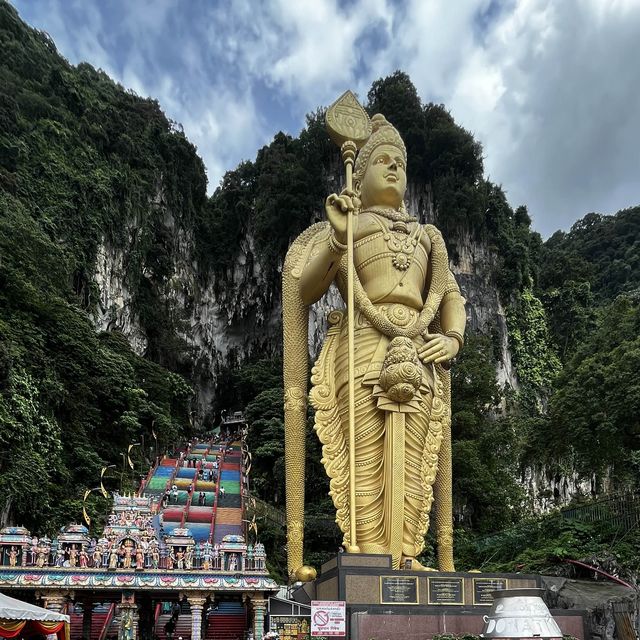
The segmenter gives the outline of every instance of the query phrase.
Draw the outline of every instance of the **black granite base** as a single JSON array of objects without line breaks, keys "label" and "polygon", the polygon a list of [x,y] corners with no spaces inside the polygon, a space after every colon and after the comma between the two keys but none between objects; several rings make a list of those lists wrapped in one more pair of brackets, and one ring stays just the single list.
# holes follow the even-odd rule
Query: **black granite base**
[{"label": "black granite base", "polygon": [[[343,553],[322,565],[320,576],[314,581],[304,585],[294,592],[294,599],[307,604],[313,600],[345,600],[347,608],[347,618],[350,622],[349,637],[354,639],[380,637],[390,640],[406,640],[409,628],[412,640],[427,639],[438,633],[481,633],[483,626],[483,616],[489,612],[492,602],[491,592],[498,589],[542,587],[542,581],[539,575],[463,572],[434,572],[391,569],[391,556]],[[562,610],[552,613],[563,632],[585,640],[583,612]]]}]

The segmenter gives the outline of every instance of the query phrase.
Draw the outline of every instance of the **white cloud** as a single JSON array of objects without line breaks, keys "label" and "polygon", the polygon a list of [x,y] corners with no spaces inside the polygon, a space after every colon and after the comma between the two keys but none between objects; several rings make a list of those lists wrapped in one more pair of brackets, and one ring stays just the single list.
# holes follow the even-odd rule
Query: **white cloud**
[{"label": "white cloud", "polygon": [[495,24],[481,53],[485,60],[482,66],[499,86],[500,96],[490,111],[474,108],[460,92],[452,94],[451,108],[464,124],[475,130],[484,142],[488,168],[494,180],[504,183],[513,204],[527,204],[538,228],[546,234],[560,227],[567,228],[575,219],[592,210],[612,212],[640,201],[640,186],[637,179],[640,143],[640,128],[637,124],[640,96],[634,53],[640,28],[640,3],[606,3],[601,0],[584,1],[566,0],[562,3],[523,1]]},{"label": "white cloud", "polygon": [[364,97],[373,80],[399,69],[407,70],[424,101],[445,102],[459,123],[472,131],[484,143],[487,172],[507,189],[512,204],[528,204],[536,225],[544,234],[568,225],[589,210],[612,211],[638,202],[640,84],[635,71],[640,27],[640,0],[457,0],[455,4],[432,0],[353,0],[345,4],[336,0],[267,0],[259,3],[243,0],[226,3],[175,3],[169,0],[111,1],[14,0],[26,20],[49,32],[63,54],[73,62],[89,61],[141,95],[156,97],[170,118],[183,123],[186,135],[196,144],[208,168],[211,190],[225,171],[249,157],[280,128],[296,133],[303,123],[304,114],[330,102],[348,86]]}]

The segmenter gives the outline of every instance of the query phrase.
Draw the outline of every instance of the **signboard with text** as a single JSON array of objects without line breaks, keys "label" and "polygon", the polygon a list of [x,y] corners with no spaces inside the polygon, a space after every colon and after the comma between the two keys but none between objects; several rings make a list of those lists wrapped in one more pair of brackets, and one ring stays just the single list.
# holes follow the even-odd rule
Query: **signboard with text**
[{"label": "signboard with text", "polygon": [[419,604],[418,580],[417,576],[380,576],[380,604]]},{"label": "signboard with text", "polygon": [[326,636],[346,636],[346,605],[344,601],[311,601],[311,637]]},{"label": "signboard with text", "polygon": [[493,605],[492,591],[507,589],[508,585],[508,582],[506,578],[473,578],[473,605],[488,606]]},{"label": "signboard with text", "polygon": [[428,591],[428,604],[447,605],[464,605],[464,584],[463,577],[427,577]]},{"label": "signboard with text", "polygon": [[310,634],[310,620],[309,616],[281,615],[269,615],[269,630],[277,632],[279,636],[280,640],[309,640]]}]

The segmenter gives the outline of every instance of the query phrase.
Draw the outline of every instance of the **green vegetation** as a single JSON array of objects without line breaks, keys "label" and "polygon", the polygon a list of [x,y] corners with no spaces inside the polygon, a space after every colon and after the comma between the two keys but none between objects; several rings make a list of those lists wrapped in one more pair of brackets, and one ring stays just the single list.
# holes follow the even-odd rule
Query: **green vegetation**
[{"label": "green vegetation", "polygon": [[557,512],[543,517],[524,519],[517,524],[493,535],[475,536],[464,530],[458,530],[455,541],[458,565],[462,569],[474,568],[487,572],[553,573],[559,570],[569,573],[568,560],[583,560],[592,566],[607,565],[607,571],[628,579],[640,570],[640,555],[638,551],[640,540],[640,532],[637,527],[629,529],[623,528],[614,520],[603,520],[590,523],[564,518]]},{"label": "green vegetation", "polygon": [[[192,389],[181,374],[189,373],[183,346],[176,334],[178,322],[159,294],[170,275],[174,236],[161,222],[170,212],[177,226],[193,225],[205,199],[204,166],[182,134],[175,133],[156,102],[137,98],[88,65],[70,66],[58,54],[47,36],[25,27],[9,4],[0,4],[0,227],[0,512],[3,517],[41,532],[53,533],[61,524],[80,518],[82,491],[97,484],[101,467],[112,463],[121,468],[121,452],[143,436],[149,444],[153,428],[161,447],[169,446],[187,425]],[[98,292],[93,276],[100,245],[126,250],[123,279],[133,294],[134,305],[149,340],[146,355],[156,361],[136,355],[125,338],[116,332],[97,334],[89,316],[98,309]],[[121,478],[106,481],[116,489]],[[131,479],[124,473],[125,488]]]},{"label": "green vegetation", "polygon": [[591,291],[598,302],[611,301],[619,294],[637,291],[640,281],[640,205],[619,212],[612,216],[607,216],[591,213],[574,224],[568,233],[557,231],[545,244],[541,258],[540,287],[546,291],[562,288],[569,282],[578,283],[588,283]]}]

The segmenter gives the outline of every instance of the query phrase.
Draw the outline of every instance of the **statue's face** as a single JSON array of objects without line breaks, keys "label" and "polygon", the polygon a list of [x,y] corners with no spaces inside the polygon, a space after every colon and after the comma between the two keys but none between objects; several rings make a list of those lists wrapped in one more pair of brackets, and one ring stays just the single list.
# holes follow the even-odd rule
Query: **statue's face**
[{"label": "statue's face", "polygon": [[406,188],[406,166],[401,150],[390,144],[385,144],[377,147],[370,157],[363,177],[361,189],[361,197],[362,207],[381,206],[398,208],[402,202]]}]

